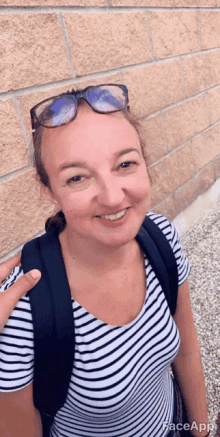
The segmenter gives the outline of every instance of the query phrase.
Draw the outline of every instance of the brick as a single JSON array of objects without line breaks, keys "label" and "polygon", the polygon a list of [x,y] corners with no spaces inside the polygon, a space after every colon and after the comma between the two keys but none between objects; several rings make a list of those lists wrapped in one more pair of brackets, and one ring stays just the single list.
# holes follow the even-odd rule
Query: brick
[{"label": "brick", "polygon": [[109,6],[126,6],[126,7],[130,6],[134,7],[143,6],[153,6],[166,7],[173,6],[173,0],[109,0]]},{"label": "brick", "polygon": [[64,13],[63,15],[74,66],[78,76],[128,65],[146,62],[152,60],[152,55],[150,45],[146,15],[143,13],[133,13],[86,13],[82,14],[76,13]]},{"label": "brick", "polygon": [[214,163],[214,167],[215,179],[219,178],[220,176],[220,157],[216,159],[215,159]]},{"label": "brick", "polygon": [[185,184],[181,187],[174,193],[174,197],[176,208],[178,214],[192,204],[197,198],[197,197],[205,192],[213,185],[214,181],[214,175],[213,166],[209,164],[209,166],[205,168],[200,172],[192,179]]},{"label": "brick", "polygon": [[104,0],[1,0],[1,6],[32,6],[53,6],[51,7],[58,6],[82,6],[80,7],[87,6],[106,6],[106,1]]},{"label": "brick", "polygon": [[200,50],[200,46],[197,21],[197,15],[196,11],[175,11],[149,11],[148,15],[152,37],[153,48],[155,57],[157,59],[188,53]]},{"label": "brick", "polygon": [[205,129],[209,124],[205,96],[201,95],[190,100],[184,102],[163,112],[164,118],[164,122],[167,144],[169,150],[173,149],[178,145],[187,141],[195,135]]},{"label": "brick", "polygon": [[164,138],[163,125],[162,119],[160,115],[156,115],[151,117],[148,119],[141,121],[141,131],[144,142],[145,140],[146,148],[147,159],[148,165],[160,158],[166,154],[166,147]]},{"label": "brick", "polygon": [[210,120],[211,124],[212,124],[220,120],[220,87],[216,88],[218,89],[209,90],[207,93],[208,99],[208,104]]},{"label": "brick", "polygon": [[173,195],[172,193],[170,196],[165,199],[165,200],[156,205],[152,208],[152,211],[156,213],[161,214],[167,218],[167,219],[172,221],[176,216],[177,214],[174,202]]},{"label": "brick", "polygon": [[5,175],[28,165],[29,163],[29,154],[24,136],[22,130],[19,118],[16,109],[14,102],[10,99],[4,101],[0,101],[0,123],[1,127],[0,134],[0,176]]},{"label": "brick", "polygon": [[215,6],[215,1],[217,0],[174,0],[174,6],[179,7],[210,7]]},{"label": "brick", "polygon": [[25,126],[29,137],[29,140],[32,141],[31,125],[30,114],[30,109],[38,103],[46,99],[60,94],[70,90],[74,88],[75,90],[81,88],[85,88],[88,86],[93,86],[101,84],[110,83],[116,83],[120,84],[121,82],[120,74],[112,74],[110,75],[93,79],[89,79],[77,81],[76,80],[69,84],[64,86],[55,86],[45,91],[39,91],[17,97]]},{"label": "brick", "polygon": [[220,34],[219,30],[220,24],[220,11],[200,11],[200,22],[201,32],[202,48],[205,49],[216,47],[220,46]]},{"label": "brick", "polygon": [[214,86],[220,83],[220,50],[211,52],[197,55],[193,55],[190,57],[182,58],[182,64],[186,94],[186,96],[190,96],[210,87]]},{"label": "brick", "polygon": [[148,170],[152,180],[151,192],[152,206],[157,204],[166,198],[170,194],[193,176],[194,172],[194,167],[191,148],[191,145],[188,143],[181,147],[176,150],[160,160],[161,161],[151,165]]},{"label": "brick", "polygon": [[[62,29],[58,19],[57,15],[53,13],[49,14],[40,13],[38,14],[8,14],[0,15],[0,27],[1,31],[0,46],[0,56],[1,60],[0,67],[0,91],[5,92],[10,90],[71,78],[72,74],[66,48],[64,41]],[[56,35],[56,44],[54,44],[54,35]]]},{"label": "brick", "polygon": [[176,61],[169,61],[162,63],[158,63],[128,71],[122,73],[124,83],[128,86],[129,92],[129,98],[134,112],[140,117],[145,116],[174,103],[179,101],[184,98],[180,65],[179,61],[175,60]]},{"label": "brick", "polygon": [[198,171],[204,167],[218,156],[220,152],[220,124],[217,124],[208,129],[200,135],[193,139],[192,142],[193,153],[196,171]]},{"label": "brick", "polygon": [[54,208],[49,201],[46,201],[44,197],[40,196],[39,185],[36,181],[34,175],[35,173],[32,169],[23,174],[7,180],[0,184],[0,209],[2,213],[0,216],[0,256],[3,256],[13,249],[44,230],[45,220],[53,213]]}]

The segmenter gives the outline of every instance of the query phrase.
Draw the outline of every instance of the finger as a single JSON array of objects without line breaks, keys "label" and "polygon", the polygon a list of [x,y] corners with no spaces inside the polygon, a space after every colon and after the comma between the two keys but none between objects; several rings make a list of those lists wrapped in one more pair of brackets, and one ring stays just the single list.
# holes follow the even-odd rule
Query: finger
[{"label": "finger", "polygon": [[17,254],[0,264],[0,285],[2,281],[8,277],[12,270],[15,266],[21,265],[20,261],[21,259],[21,252],[20,250]]},{"label": "finger", "polygon": [[22,276],[10,287],[6,290],[0,293],[0,332],[2,330],[14,308],[21,297],[35,286],[39,280],[41,276],[41,271],[34,269]]}]

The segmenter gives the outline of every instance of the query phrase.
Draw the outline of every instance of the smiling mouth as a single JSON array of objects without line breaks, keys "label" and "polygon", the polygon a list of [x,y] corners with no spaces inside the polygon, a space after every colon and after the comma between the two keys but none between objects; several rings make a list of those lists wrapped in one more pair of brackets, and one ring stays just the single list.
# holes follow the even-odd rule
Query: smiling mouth
[{"label": "smiling mouth", "polygon": [[105,215],[100,215],[96,216],[96,217],[104,219],[114,221],[112,220],[116,220],[122,217],[123,217],[126,212],[128,208],[125,209],[115,214]]}]

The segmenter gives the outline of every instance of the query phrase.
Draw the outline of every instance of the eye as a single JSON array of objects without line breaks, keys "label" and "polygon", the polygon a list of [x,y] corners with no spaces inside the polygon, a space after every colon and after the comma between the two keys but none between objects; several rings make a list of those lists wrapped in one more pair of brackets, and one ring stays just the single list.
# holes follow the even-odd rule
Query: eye
[{"label": "eye", "polygon": [[131,167],[138,164],[137,163],[136,161],[124,161],[126,162],[122,162],[120,165],[121,168],[126,169]]},{"label": "eye", "polygon": [[75,184],[79,183],[83,181],[84,177],[80,175],[77,175],[67,180],[67,184],[69,185],[70,184]]}]

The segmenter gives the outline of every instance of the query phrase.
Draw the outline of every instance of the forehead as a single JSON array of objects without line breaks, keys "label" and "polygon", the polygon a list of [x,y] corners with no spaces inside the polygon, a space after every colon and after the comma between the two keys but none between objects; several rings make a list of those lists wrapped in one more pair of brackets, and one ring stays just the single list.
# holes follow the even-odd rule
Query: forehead
[{"label": "forehead", "polygon": [[124,148],[136,147],[140,150],[139,138],[135,129],[124,116],[122,112],[118,112],[109,114],[99,114],[95,112],[86,104],[78,107],[76,119],[66,125],[51,129],[44,128],[42,139],[42,158],[44,162],[49,160],[52,165],[59,166],[62,160],[73,159],[77,159],[89,161],[105,158]]}]

